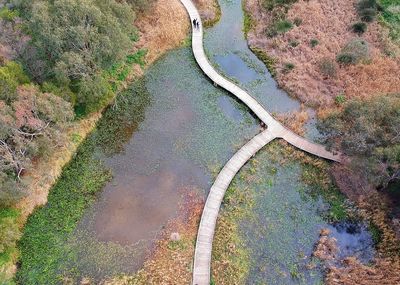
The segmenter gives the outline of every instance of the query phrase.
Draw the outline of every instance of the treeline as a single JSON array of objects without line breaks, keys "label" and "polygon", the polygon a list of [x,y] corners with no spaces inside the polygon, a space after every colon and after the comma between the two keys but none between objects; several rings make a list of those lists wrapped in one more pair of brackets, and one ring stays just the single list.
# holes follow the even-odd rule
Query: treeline
[{"label": "treeline", "polygon": [[134,43],[138,38],[134,25],[135,16],[150,8],[152,0],[35,0],[28,1],[11,0],[0,0],[0,233],[0,267],[15,255],[15,242],[19,235],[16,227],[11,227],[17,217],[16,211],[11,208],[26,194],[27,179],[23,175],[30,171],[35,162],[46,158],[67,140],[65,129],[76,120],[98,111],[108,105],[114,97],[118,87],[127,77],[133,63],[143,64],[144,51],[131,52]]}]

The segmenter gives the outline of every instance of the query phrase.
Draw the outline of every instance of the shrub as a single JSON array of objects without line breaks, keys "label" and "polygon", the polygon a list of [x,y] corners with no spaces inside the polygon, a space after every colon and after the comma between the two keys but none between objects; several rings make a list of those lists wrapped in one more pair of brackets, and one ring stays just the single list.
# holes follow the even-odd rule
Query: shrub
[{"label": "shrub", "polygon": [[360,0],[357,4],[357,10],[360,11],[364,10],[365,9],[372,8],[376,8],[376,0]]},{"label": "shrub", "polygon": [[362,21],[369,22],[373,22],[375,18],[377,13],[376,9],[370,8],[369,9],[365,9],[361,12],[359,14]]},{"label": "shrub", "polygon": [[335,98],[335,102],[337,105],[341,105],[345,103],[346,101],[346,97],[344,93],[342,93],[338,95]]},{"label": "shrub", "polygon": [[14,175],[7,175],[6,173],[10,171],[11,170],[6,169],[0,165],[0,170],[4,171],[6,172],[0,172],[0,185],[2,185],[0,191],[0,208],[12,207],[13,206],[25,195],[25,189],[24,189],[22,184],[16,181]]},{"label": "shrub", "polygon": [[342,48],[342,49],[340,53],[338,54],[336,59],[338,63],[345,64],[354,64],[358,63],[362,60],[365,60],[369,58],[369,47],[367,42],[361,39],[354,39],[350,41]]},{"label": "shrub", "polygon": [[17,16],[18,18],[18,12],[16,11],[11,10],[6,7],[2,7],[4,8],[0,8],[0,19],[2,19],[8,21],[13,21]]},{"label": "shrub", "polygon": [[99,75],[94,76],[88,76],[80,80],[78,86],[77,100],[78,98],[78,105],[81,109],[81,113],[77,115],[86,115],[90,113],[98,111],[109,103],[113,96],[111,85],[107,82],[103,76]]},{"label": "shrub", "polygon": [[302,19],[297,17],[293,20],[294,25],[299,26],[302,24]]},{"label": "shrub", "polygon": [[356,63],[356,59],[355,58],[352,54],[342,53],[336,57],[337,62],[341,64],[347,65],[350,64],[354,64]]},{"label": "shrub", "polygon": [[283,68],[283,72],[286,73],[287,73],[295,68],[295,65],[292,63],[285,63]]},{"label": "shrub", "polygon": [[324,77],[335,77],[337,72],[337,70],[336,65],[334,61],[328,58],[323,58],[318,62],[318,66],[321,73]]},{"label": "shrub", "polygon": [[280,20],[282,21],[278,21],[275,25],[276,29],[278,33],[284,33],[292,29],[293,25],[290,21],[286,20]]},{"label": "shrub", "polygon": [[358,34],[363,34],[367,29],[367,25],[363,22],[357,22],[352,25],[352,28],[353,32],[357,33]]},{"label": "shrub", "polygon": [[261,5],[262,3],[263,8],[268,10],[270,11],[277,7],[287,7],[296,2],[298,0],[262,0]]},{"label": "shrub", "polygon": [[274,23],[266,29],[265,34],[270,38],[279,35],[277,34],[281,34],[285,33],[290,30],[293,26],[293,24],[289,21],[285,19],[286,20],[278,20],[278,21]]},{"label": "shrub", "polygon": [[316,39],[311,39],[310,42],[310,46],[313,48],[319,44],[319,41]]},{"label": "shrub", "polygon": [[290,40],[289,42],[289,46],[293,47],[297,47],[299,44],[300,43],[296,40]]},{"label": "shrub", "polygon": [[377,13],[377,5],[376,0],[362,0],[357,3],[357,10],[360,17],[362,21],[368,22],[372,22],[375,18]]}]

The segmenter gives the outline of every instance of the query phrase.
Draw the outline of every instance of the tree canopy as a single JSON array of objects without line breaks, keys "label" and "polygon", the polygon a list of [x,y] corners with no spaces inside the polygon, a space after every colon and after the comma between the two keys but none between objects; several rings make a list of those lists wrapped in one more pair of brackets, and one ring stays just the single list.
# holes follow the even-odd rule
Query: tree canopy
[{"label": "tree canopy", "polygon": [[31,38],[31,46],[25,50],[23,57],[25,66],[35,81],[41,83],[45,81],[53,81],[59,86],[67,86],[77,94],[79,104],[84,105],[88,112],[97,110],[102,106],[99,102],[107,101],[111,96],[110,88],[102,77],[102,71],[108,69],[117,62],[123,60],[132,46],[134,13],[129,5],[124,2],[120,3],[106,0],[55,0],[49,1],[36,0],[23,2],[21,10]]},{"label": "tree canopy", "polygon": [[45,156],[51,152],[54,146],[64,143],[65,136],[62,131],[66,123],[73,119],[73,112],[70,104],[61,98],[49,93],[43,93],[39,91],[37,87],[27,84],[28,80],[21,67],[13,62],[11,62],[0,68],[0,115],[0,181],[2,186],[0,190],[0,206],[10,206],[20,197],[23,191],[23,186],[20,182],[21,176],[25,170],[29,168],[32,159]]}]

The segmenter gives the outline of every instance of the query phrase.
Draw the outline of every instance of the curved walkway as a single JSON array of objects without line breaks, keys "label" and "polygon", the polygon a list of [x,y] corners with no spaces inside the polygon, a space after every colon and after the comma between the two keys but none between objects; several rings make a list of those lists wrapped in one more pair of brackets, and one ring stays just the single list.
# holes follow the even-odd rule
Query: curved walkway
[{"label": "curved walkway", "polygon": [[228,162],[220,172],[211,188],[206,202],[203,211],[198,231],[193,270],[193,285],[206,285],[210,284],[210,266],[212,250],[212,243],[217,219],[220,206],[226,191],[232,180],[237,173],[247,161],[263,147],[275,138],[268,129],[267,129],[254,137],[237,152],[235,154]]},{"label": "curved walkway", "polygon": [[192,38],[192,47],[195,58],[198,64],[205,74],[216,84],[227,90],[239,99],[245,104],[255,113],[257,117],[267,125],[268,129],[257,135],[245,145],[231,158],[218,175],[216,180],[211,188],[202,214],[197,237],[193,270],[193,285],[206,285],[210,284],[210,274],[212,246],[216,223],[220,206],[226,190],[234,177],[244,164],[264,146],[276,138],[281,138],[296,147],[311,154],[333,161],[340,162],[342,157],[340,153],[333,153],[326,150],[324,146],[309,141],[292,132],[277,121],[250,95],[239,87],[216,72],[206,57],[203,46],[203,30],[199,13],[191,0],[180,0],[185,7],[190,17],[191,22],[196,18],[200,23],[200,29],[193,29]]}]

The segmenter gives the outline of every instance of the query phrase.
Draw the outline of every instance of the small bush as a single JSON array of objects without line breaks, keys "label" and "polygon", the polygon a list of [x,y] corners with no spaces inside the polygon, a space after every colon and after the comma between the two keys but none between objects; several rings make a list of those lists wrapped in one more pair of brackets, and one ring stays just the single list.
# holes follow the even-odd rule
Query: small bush
[{"label": "small bush", "polygon": [[8,9],[7,7],[2,7],[4,8],[0,8],[0,19],[2,19],[8,21],[13,21],[17,16],[18,18],[18,12],[13,10]]},{"label": "small bush", "polygon": [[318,64],[321,74],[325,77],[335,77],[337,72],[337,70],[336,65],[334,61],[328,58],[324,58],[320,60]]},{"label": "small bush", "polygon": [[335,98],[335,102],[337,105],[341,105],[345,103],[346,102],[346,98],[344,93],[342,93],[338,95]]},{"label": "small bush", "polygon": [[357,4],[357,10],[360,11],[364,10],[365,9],[372,8],[376,8],[376,0],[360,0]]},{"label": "small bush", "polygon": [[300,43],[296,40],[290,40],[289,42],[289,46],[293,47],[297,47],[299,44]]},{"label": "small bush", "polygon": [[26,194],[25,189],[22,184],[17,181],[16,180],[13,176],[14,175],[8,175],[4,172],[6,171],[1,171],[0,174],[0,186],[1,184],[0,193],[0,208],[12,207],[13,206]]},{"label": "small bush", "polygon": [[367,42],[361,39],[353,39],[344,46],[339,54],[338,54],[336,59],[338,63],[345,64],[354,64],[358,63],[362,60],[367,60],[369,57],[369,47]]},{"label": "small bush", "polygon": [[336,59],[338,63],[346,65],[349,64],[355,64],[356,62],[356,61],[355,57],[351,54],[346,53],[342,53],[338,55]]},{"label": "small bush", "polygon": [[352,25],[352,28],[353,32],[357,33],[358,34],[363,34],[367,29],[367,25],[363,22],[357,22]]},{"label": "small bush", "polygon": [[284,33],[292,29],[293,25],[290,21],[286,20],[280,20],[282,21],[278,21],[275,26],[278,33]]},{"label": "small bush", "polygon": [[285,63],[283,68],[283,72],[286,73],[287,73],[295,68],[295,65],[292,63]]},{"label": "small bush", "polygon": [[298,0],[262,0],[261,3],[264,9],[271,11],[272,10],[275,8],[280,7],[287,7],[296,2]]},{"label": "small bush", "polygon": [[316,39],[311,39],[310,42],[310,46],[313,48],[319,44],[319,41]]},{"label": "small bush", "polygon": [[301,25],[303,20],[300,18],[296,17],[293,21],[294,25],[299,26]]},{"label": "small bush", "polygon": [[375,9],[369,8],[371,9],[366,9],[359,13],[360,16],[362,21],[369,22],[373,22],[376,16],[376,9]]},{"label": "small bush", "polygon": [[293,25],[290,21],[286,20],[279,20],[265,30],[265,32],[266,36],[271,38],[280,34],[286,33],[288,31],[293,27]]},{"label": "small bush", "polygon": [[372,22],[375,18],[377,13],[377,5],[376,0],[362,0],[357,3],[357,10],[360,17],[362,21],[368,22]]}]

